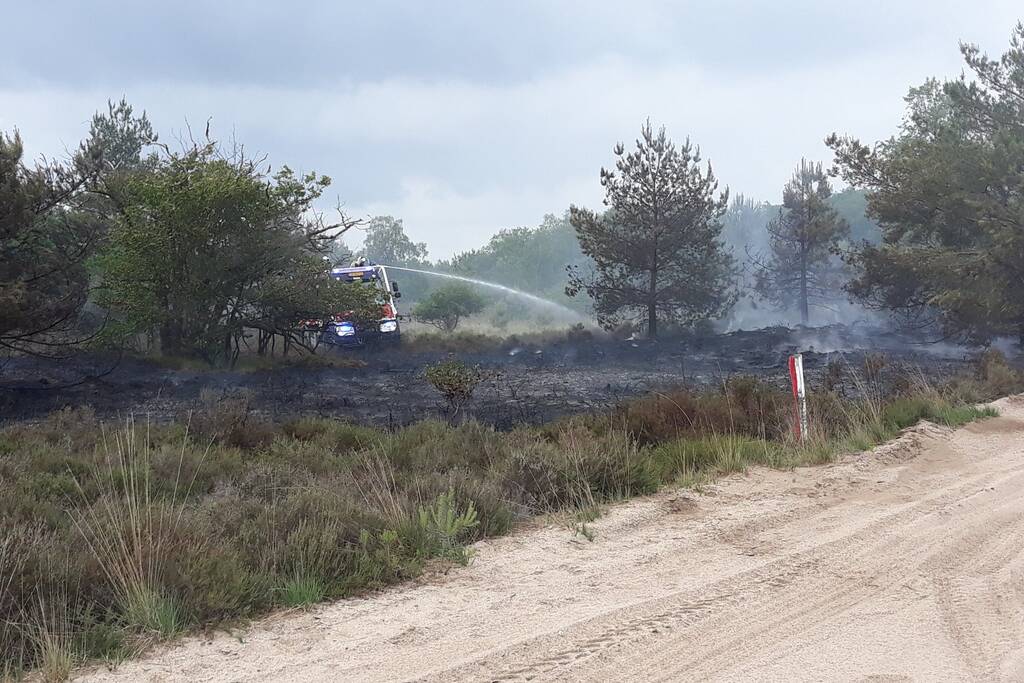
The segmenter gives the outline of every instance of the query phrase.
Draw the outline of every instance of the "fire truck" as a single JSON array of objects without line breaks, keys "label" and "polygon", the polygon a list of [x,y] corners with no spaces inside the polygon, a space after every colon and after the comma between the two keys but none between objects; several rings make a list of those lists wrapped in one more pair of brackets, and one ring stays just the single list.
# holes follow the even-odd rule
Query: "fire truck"
[{"label": "fire truck", "polygon": [[330,276],[339,281],[356,285],[371,285],[377,288],[383,301],[380,320],[368,324],[355,321],[350,313],[338,313],[321,330],[321,343],[343,347],[358,347],[381,344],[396,344],[400,339],[399,315],[394,301],[402,296],[396,281],[390,280],[385,266],[366,263],[363,259],[348,267],[335,267],[330,270]]}]

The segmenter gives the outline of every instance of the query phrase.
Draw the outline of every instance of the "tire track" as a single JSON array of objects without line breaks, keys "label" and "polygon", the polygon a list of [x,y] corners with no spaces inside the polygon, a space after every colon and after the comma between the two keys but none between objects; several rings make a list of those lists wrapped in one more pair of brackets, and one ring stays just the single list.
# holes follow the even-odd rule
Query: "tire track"
[{"label": "tire track", "polygon": [[[499,655],[499,659],[514,659],[519,655],[549,648],[554,640],[561,641],[557,648],[527,665],[504,671],[491,671],[489,662],[479,662],[422,680],[527,680],[560,675],[562,670],[600,652],[659,634],[693,628],[714,614],[732,608],[748,608],[753,600],[773,596],[802,577],[826,574],[830,578],[820,586],[819,591],[841,582],[844,587],[814,603],[800,608],[799,614],[827,612],[831,603],[843,604],[852,599],[853,603],[874,592],[890,559],[879,551],[877,539],[894,528],[904,531],[909,524],[939,512],[951,503],[965,498],[967,493],[989,485],[1000,477],[999,473],[984,472],[932,494],[876,521],[850,535],[799,553],[789,554],[752,570],[712,585],[654,600],[647,604],[635,604],[591,619],[588,623],[575,625],[565,633],[532,638]],[[856,564],[863,577],[854,577],[829,564]],[[919,538],[899,542],[899,547],[917,545]],[[1024,479],[1024,472],[1017,471],[1007,477]],[[885,540],[892,555],[895,538]],[[722,653],[733,653],[736,647],[722,647]],[[796,590],[805,592],[810,586],[802,585]],[[873,562],[868,558],[880,556],[884,559]],[[777,611],[777,607],[771,604],[766,610]],[[701,652],[704,659],[715,653]],[[771,621],[776,628],[780,619]]]}]

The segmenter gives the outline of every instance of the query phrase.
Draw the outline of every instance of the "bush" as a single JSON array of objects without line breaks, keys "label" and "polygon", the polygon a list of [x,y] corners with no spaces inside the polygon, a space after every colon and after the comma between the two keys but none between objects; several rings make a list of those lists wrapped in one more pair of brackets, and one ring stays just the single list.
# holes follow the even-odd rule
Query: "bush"
[{"label": "bush", "polygon": [[447,333],[454,332],[460,321],[464,318],[482,311],[486,305],[486,300],[469,285],[461,283],[453,283],[441,287],[433,291],[423,300],[416,305],[411,312],[415,318],[432,325]]},{"label": "bush", "polygon": [[726,380],[719,391],[699,393],[684,389],[657,393],[651,396],[628,402],[621,407],[613,417],[613,424],[622,424],[626,431],[642,444],[655,444],[684,436],[702,434],[739,434],[756,438],[780,438],[788,430],[791,401],[787,393],[755,378],[740,376]]},{"label": "bush", "polygon": [[440,362],[427,367],[424,374],[426,379],[442,396],[448,405],[450,418],[456,416],[470,399],[478,386],[487,376],[479,366],[472,366],[457,360],[452,359]]},{"label": "bush", "polygon": [[992,396],[1002,396],[1019,392],[1024,390],[1024,379],[1020,371],[1010,366],[1004,354],[996,349],[989,349],[979,357],[977,365],[977,378],[984,383],[986,391]]},{"label": "bush", "polygon": [[679,439],[655,447],[651,453],[659,479],[663,481],[697,481],[715,474],[743,471],[748,465],[755,464],[774,466],[779,464],[779,446],[768,441],[735,434],[723,434],[702,437]]},{"label": "bush", "polygon": [[251,448],[268,443],[273,437],[273,428],[253,411],[251,394],[244,391],[220,392],[205,388],[201,393],[197,409],[185,417],[191,431],[208,441],[246,448]]}]

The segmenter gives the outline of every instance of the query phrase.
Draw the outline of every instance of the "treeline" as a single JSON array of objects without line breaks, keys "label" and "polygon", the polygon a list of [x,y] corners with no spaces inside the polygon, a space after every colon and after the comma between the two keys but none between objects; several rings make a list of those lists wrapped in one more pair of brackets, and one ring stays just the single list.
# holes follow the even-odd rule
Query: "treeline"
[{"label": "treeline", "polygon": [[[89,135],[69,162],[26,164],[19,134],[0,136],[0,348],[10,351],[47,355],[86,340],[118,346],[149,342],[164,354],[196,357],[212,362],[234,359],[250,340],[260,352],[276,336],[286,344],[305,344],[301,321],[323,321],[338,311],[353,311],[355,316],[378,317],[374,294],[367,289],[347,287],[327,277],[323,261],[335,248],[336,236],[359,223],[341,214],[332,223],[314,208],[331,179],[314,174],[298,175],[285,165],[274,170],[265,159],[248,157],[241,147],[220,145],[207,136],[174,149],[159,142],[145,113],[138,116],[124,100],[93,116]],[[81,315],[87,303],[93,308],[91,324]]]},{"label": "treeline", "polygon": [[[547,216],[539,227],[503,230],[482,247],[432,264],[425,244],[410,241],[400,219],[381,215],[364,222],[340,213],[331,221],[315,208],[331,179],[314,174],[300,175],[204,137],[175,149],[160,143],[144,113],[137,116],[124,100],[93,117],[88,137],[68,162],[26,164],[17,132],[0,138],[0,349],[52,355],[62,345],[88,340],[120,345],[147,343],[165,353],[219,361],[232,359],[247,345],[262,351],[277,338],[300,346],[309,338],[300,321],[314,325],[341,310],[372,319],[377,305],[370,291],[338,285],[325,275],[324,260],[341,263],[353,257],[340,237],[357,225],[365,230],[363,253],[375,262],[477,277],[564,302],[593,316],[606,328],[629,325],[649,334],[746,313],[756,304],[812,324],[850,304],[895,315],[908,324],[937,329],[947,338],[984,343],[998,335],[1024,336],[1024,303],[1012,294],[1024,272],[1024,26],[1017,25],[1008,52],[993,60],[971,45],[961,48],[970,74],[950,82],[929,81],[911,90],[898,135],[871,145],[833,133],[826,141],[836,155],[833,168],[802,159],[783,188],[779,206],[730,197],[690,139],[679,146],[648,122],[632,149],[616,145],[613,168],[600,170],[606,205],[598,212],[575,206],[562,216]],[[404,273],[410,299],[425,299],[440,283],[422,274]],[[490,310],[496,324],[524,313],[511,298]],[[450,292],[432,303],[459,301],[463,314],[480,306]],[[459,319],[442,310],[437,318],[447,330]],[[834,193],[835,176],[851,187]]]},{"label": "treeline", "polygon": [[[587,315],[591,304],[589,298],[567,296],[568,270],[593,268],[593,260],[582,251],[568,211],[561,215],[547,214],[538,226],[503,229],[480,248],[459,253],[448,259],[429,260],[426,243],[414,243],[405,232],[402,220],[389,216],[376,216],[364,227],[365,239],[360,252],[375,262],[426,269],[487,280],[546,298]],[[771,248],[770,225],[783,209],[783,205],[755,201],[741,195],[733,198],[722,218],[722,240],[735,261],[743,303],[728,312],[725,323],[762,325],[785,320],[786,310],[795,308],[789,301],[775,307],[755,286],[754,273],[759,262]],[[443,279],[404,271],[401,276],[411,311],[422,300],[469,302],[482,299],[483,305],[472,304],[477,314],[482,311],[488,325],[500,329],[510,321],[545,315],[520,299],[477,288],[471,295],[464,284],[446,285]],[[863,191],[849,187],[828,197],[826,202],[850,227],[849,234],[838,246],[845,249],[862,241],[880,242],[879,226],[866,216],[866,197]],[[829,313],[847,298],[840,284],[819,300],[812,298],[811,306]],[[443,310],[457,316],[458,305],[446,305]],[[351,249],[343,248],[344,261],[356,256]],[[455,329],[438,317],[441,329]]]},{"label": "treeline", "polygon": [[[802,159],[782,193],[782,205],[766,223],[766,249],[747,255],[753,291],[779,309],[796,309],[805,323],[811,320],[811,311],[847,296],[863,306],[897,316],[905,323],[936,331],[945,338],[983,344],[1001,335],[1016,335],[1024,344],[1024,302],[1013,293],[1024,278],[1024,22],[1015,27],[1007,53],[992,59],[970,44],[961,47],[967,70],[959,79],[943,83],[933,79],[909,91],[906,114],[897,135],[869,146],[850,136],[830,135],[826,141],[836,157],[832,170]],[[606,209],[600,213],[573,206],[569,217],[591,268],[572,268],[567,293],[589,295],[599,322],[609,328],[626,321],[640,324],[652,338],[665,325],[686,325],[727,316],[743,293],[742,258],[726,245],[729,196],[689,139],[678,146],[648,122],[632,150],[616,145],[614,168],[600,171]],[[865,192],[867,218],[878,224],[880,240],[866,221],[848,221],[838,210],[857,201],[855,193],[834,194],[830,180],[834,175]],[[737,208],[749,222],[759,208],[743,202]]]}]

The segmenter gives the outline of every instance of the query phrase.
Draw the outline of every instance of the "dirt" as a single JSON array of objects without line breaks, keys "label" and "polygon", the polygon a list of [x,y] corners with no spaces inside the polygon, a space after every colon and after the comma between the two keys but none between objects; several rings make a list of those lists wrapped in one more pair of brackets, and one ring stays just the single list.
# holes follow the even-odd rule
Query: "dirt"
[{"label": "dirt", "polygon": [[[662,340],[656,343],[639,340],[599,338],[530,345],[511,340],[487,352],[458,354],[459,358],[492,370],[491,377],[477,392],[465,416],[505,428],[524,423],[540,424],[567,414],[599,410],[617,404],[626,398],[673,386],[717,383],[732,373],[756,375],[783,386],[787,381],[787,355],[803,350],[811,387],[832,359],[857,369],[867,353],[885,352],[893,368],[908,365],[938,378],[962,369],[967,349],[926,344],[894,333],[867,328],[837,327],[794,330],[779,328]],[[157,421],[172,420],[199,406],[202,395],[215,398],[245,392],[256,411],[278,421],[296,415],[327,416],[380,425],[395,426],[430,417],[445,417],[439,396],[423,377],[424,367],[448,355],[399,349],[376,352],[346,352],[335,360],[364,362],[365,367],[284,367],[256,372],[174,370],[143,360],[79,354],[54,363],[28,358],[13,358],[0,371],[0,420],[35,420],[63,407],[90,406],[102,416],[145,415]]]},{"label": "dirt", "polygon": [[236,633],[186,639],[109,672],[98,669],[78,678],[83,681],[486,681],[783,680],[787,681],[1024,680],[1024,428],[1024,400],[1006,399],[996,403],[1003,415],[954,432],[925,423],[873,452],[847,456],[836,464],[787,472],[759,469],[727,478],[701,492],[674,490],[616,506],[592,525],[592,542],[555,523],[477,545],[473,564],[375,595],[270,617]]}]

